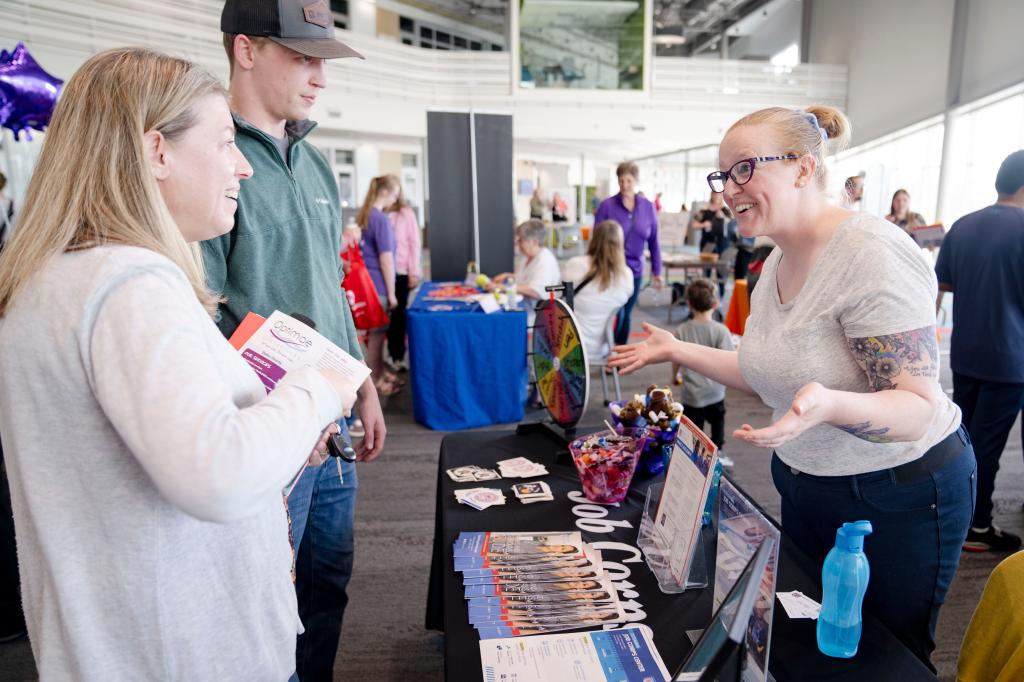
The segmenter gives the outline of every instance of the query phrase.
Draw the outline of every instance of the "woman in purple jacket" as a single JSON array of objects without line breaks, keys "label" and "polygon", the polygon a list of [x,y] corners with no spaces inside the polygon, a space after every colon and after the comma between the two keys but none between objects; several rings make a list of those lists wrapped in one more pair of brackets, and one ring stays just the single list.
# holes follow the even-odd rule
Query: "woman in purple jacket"
[{"label": "woman in purple jacket", "polygon": [[626,262],[633,274],[634,284],[633,293],[618,315],[614,338],[616,344],[628,343],[632,311],[636,303],[641,286],[644,267],[643,259],[645,243],[650,250],[651,260],[652,284],[658,289],[662,288],[661,262],[656,211],[652,202],[637,193],[638,167],[634,162],[622,162],[616,169],[620,193],[604,199],[595,213],[595,225],[605,220],[615,220],[623,228]]}]

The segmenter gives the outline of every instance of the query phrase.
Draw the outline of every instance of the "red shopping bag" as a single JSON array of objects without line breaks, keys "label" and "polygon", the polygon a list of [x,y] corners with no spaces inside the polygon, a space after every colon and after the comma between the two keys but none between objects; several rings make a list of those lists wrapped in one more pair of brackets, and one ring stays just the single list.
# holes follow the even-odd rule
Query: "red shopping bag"
[{"label": "red shopping bag", "polygon": [[349,269],[343,281],[342,285],[350,306],[356,328],[366,330],[382,327],[388,324],[389,318],[381,303],[373,282],[362,256],[358,246],[354,245],[341,253],[342,259],[349,263]]}]

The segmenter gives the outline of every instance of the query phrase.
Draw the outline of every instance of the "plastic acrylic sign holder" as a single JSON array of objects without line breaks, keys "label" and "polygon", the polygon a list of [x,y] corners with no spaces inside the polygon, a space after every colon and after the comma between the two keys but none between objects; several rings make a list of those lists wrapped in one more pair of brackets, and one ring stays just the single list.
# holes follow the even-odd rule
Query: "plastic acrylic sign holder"
[{"label": "plastic acrylic sign holder", "polygon": [[665,538],[655,527],[654,518],[662,492],[663,483],[649,486],[638,536],[638,547],[642,550],[647,564],[656,577],[660,590],[667,594],[679,594],[691,589],[702,589],[708,586],[708,573],[703,538],[702,525],[698,525],[698,536],[693,544],[692,556],[687,577],[682,583],[673,576],[669,561],[672,547],[681,540],[677,537]]}]

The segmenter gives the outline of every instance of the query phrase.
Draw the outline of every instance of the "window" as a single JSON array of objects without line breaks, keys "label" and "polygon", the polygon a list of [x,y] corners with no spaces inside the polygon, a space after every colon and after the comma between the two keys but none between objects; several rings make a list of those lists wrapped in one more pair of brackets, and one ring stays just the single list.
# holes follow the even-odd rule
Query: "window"
[{"label": "window", "polygon": [[477,41],[471,41],[470,44],[470,49],[473,51],[479,51],[483,48],[482,47],[481,43]]},{"label": "window", "polygon": [[454,36],[453,45],[457,48],[466,49],[467,45],[467,40],[460,36]]},{"label": "window", "polygon": [[330,0],[330,8],[332,12],[348,15],[349,11],[348,0]]},{"label": "window", "polygon": [[492,52],[493,51],[499,52],[503,51],[501,46],[496,44],[492,44],[490,48]]},{"label": "window", "polygon": [[414,46],[414,41],[408,38],[402,38],[401,40],[402,44],[412,46]]},{"label": "window", "polygon": [[421,38],[428,38],[428,39],[433,37],[433,33],[432,29],[425,27],[420,26],[420,34]]},{"label": "window", "polygon": [[354,163],[354,153],[352,150],[336,149],[334,163],[337,165],[350,165]]},{"label": "window", "polygon": [[403,153],[401,156],[401,164],[403,168],[417,168],[417,155],[409,153]]},{"label": "window", "polygon": [[446,44],[450,43],[450,39],[451,37],[449,33],[442,31],[436,31],[435,36],[435,42],[442,44]]},{"label": "window", "polygon": [[407,17],[401,16],[399,18],[400,27],[400,31],[405,32],[414,32],[414,24],[413,20]]}]

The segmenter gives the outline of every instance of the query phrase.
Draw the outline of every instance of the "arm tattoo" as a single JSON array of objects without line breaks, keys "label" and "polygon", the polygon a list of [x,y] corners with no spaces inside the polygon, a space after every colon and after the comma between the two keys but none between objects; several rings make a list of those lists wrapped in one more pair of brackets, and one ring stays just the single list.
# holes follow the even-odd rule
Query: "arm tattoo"
[{"label": "arm tattoo", "polygon": [[866,373],[872,390],[877,391],[895,389],[898,385],[892,380],[903,372],[913,376],[936,377],[938,373],[938,351],[934,326],[929,326],[920,329],[883,336],[875,336],[847,339],[848,346],[856,361]]},{"label": "arm tattoo", "polygon": [[890,430],[889,427],[872,428],[872,424],[868,421],[855,424],[837,425],[837,428],[863,440],[873,443],[888,443],[892,442],[891,438],[884,435]]}]

